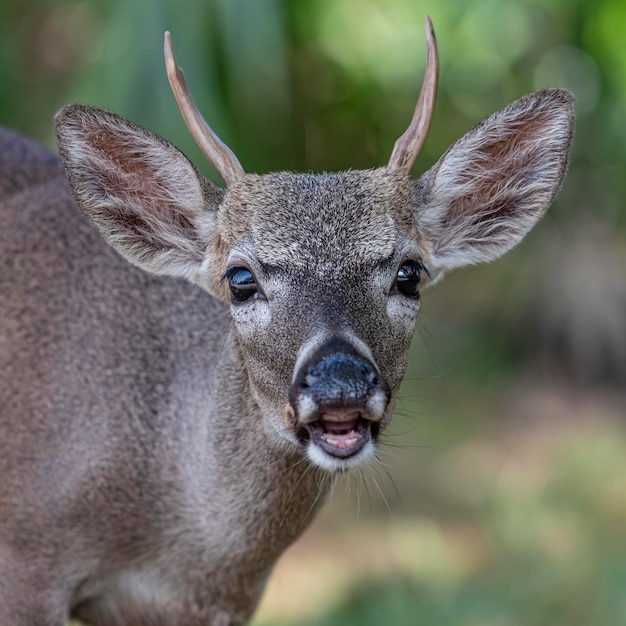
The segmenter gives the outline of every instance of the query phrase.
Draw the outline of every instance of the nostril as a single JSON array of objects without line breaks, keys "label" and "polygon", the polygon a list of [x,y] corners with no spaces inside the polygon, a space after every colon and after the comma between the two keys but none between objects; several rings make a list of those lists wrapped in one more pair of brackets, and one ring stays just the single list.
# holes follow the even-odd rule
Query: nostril
[{"label": "nostril", "polygon": [[364,380],[370,385],[374,387],[378,387],[379,381],[376,371],[367,363],[363,363],[360,369],[362,375]]},{"label": "nostril", "polygon": [[306,389],[315,386],[319,382],[320,378],[319,376],[309,373],[304,377],[301,383],[301,388]]}]

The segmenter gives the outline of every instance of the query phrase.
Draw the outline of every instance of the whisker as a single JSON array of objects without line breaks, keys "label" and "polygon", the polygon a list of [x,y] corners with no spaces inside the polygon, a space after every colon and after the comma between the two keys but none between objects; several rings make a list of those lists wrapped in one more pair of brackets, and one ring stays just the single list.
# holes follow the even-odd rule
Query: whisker
[{"label": "whisker", "polygon": [[336,486],[339,480],[339,476],[336,474],[332,476],[331,481],[330,489],[329,498],[332,498],[334,494]]},{"label": "whisker", "polygon": [[383,491],[380,487],[374,476],[372,475],[371,477],[386,506],[388,511],[391,518],[394,518],[394,515],[392,511],[388,501]]},{"label": "whisker", "polygon": [[402,407],[397,407],[394,415],[403,417],[418,421],[421,420],[425,420],[428,416],[427,414],[419,410],[414,408]]},{"label": "whisker", "polygon": [[[296,482],[293,488],[294,493],[298,488],[304,479],[310,472],[317,473],[317,468],[309,464]],[[286,512],[281,521],[278,528],[282,528],[286,520],[289,515],[289,512]],[[308,517],[316,503],[318,498],[320,494],[319,493],[311,508],[305,517]],[[296,467],[302,464],[303,461],[306,461],[306,458],[299,461],[291,467]],[[320,483],[320,490],[323,490],[324,486],[323,477]]]},{"label": "whisker", "polygon": [[[314,469],[313,465],[309,464],[305,469],[296,482],[294,486],[294,492],[298,488],[308,473]],[[293,465],[291,469],[297,469],[300,465],[309,460],[305,457]]]},{"label": "whisker", "polygon": [[444,383],[447,383],[446,379],[444,375],[438,365],[436,361],[427,336],[428,332],[425,322],[424,317],[424,313],[420,312],[418,316],[416,325],[418,332],[426,350],[426,351],[434,366]]},{"label": "whisker", "polygon": [[376,458],[377,466],[384,472],[389,480],[400,503],[404,508],[404,502],[401,494],[392,475],[388,470],[386,464],[381,461],[377,456]]},{"label": "whisker", "polygon": [[[403,462],[395,466],[388,463],[389,467],[394,467],[398,469],[402,468],[406,459],[400,456],[396,455],[389,451],[383,449],[379,449],[376,454],[383,454],[388,457],[390,457],[398,461]],[[380,462],[382,462],[377,455],[376,459]]]},{"label": "whisker", "polygon": [[314,510],[321,496],[324,491],[325,486],[323,480],[316,496],[312,504],[304,517],[304,519],[308,519]]},{"label": "whisker", "polygon": [[441,450],[441,445],[425,444],[416,444],[404,443],[406,444],[392,442],[385,440],[380,439],[382,444],[383,444],[385,448],[393,448],[401,450]]},{"label": "whisker", "polygon": [[370,489],[365,475],[363,469],[360,468],[358,471],[361,482],[361,484],[365,490],[368,498],[368,502],[370,510],[373,510],[373,506]]},{"label": "whisker", "polygon": [[357,512],[356,519],[358,522],[360,518],[361,504],[360,491],[358,485],[356,485],[355,490],[355,491],[357,495]]},{"label": "whisker", "polygon": [[392,424],[390,428],[387,429],[380,434],[379,438],[396,437],[403,436],[403,437],[411,434],[415,432],[416,426],[415,424],[412,424],[410,428],[403,430],[398,430],[394,431],[393,429],[398,427],[398,424]]},{"label": "whisker", "polygon": [[405,382],[416,382],[425,381],[440,380],[440,379],[445,381],[446,376],[450,375],[454,370],[453,366],[444,372],[440,371],[438,367],[436,374],[423,375],[413,374],[407,374],[404,379]]}]

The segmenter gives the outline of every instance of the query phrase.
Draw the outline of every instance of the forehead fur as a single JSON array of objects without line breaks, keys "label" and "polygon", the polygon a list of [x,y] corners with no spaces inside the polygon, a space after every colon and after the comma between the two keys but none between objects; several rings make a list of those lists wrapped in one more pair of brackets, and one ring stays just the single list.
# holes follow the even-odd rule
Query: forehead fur
[{"label": "forehead fur", "polygon": [[412,192],[409,178],[402,174],[382,169],[319,174],[297,174],[285,172],[263,175],[248,175],[229,188],[220,215],[220,235],[229,248],[247,233],[252,237],[259,261],[275,265],[289,265],[329,260],[339,251],[343,257],[349,256],[357,264],[372,263],[390,256],[395,250],[398,228],[410,234],[413,227],[412,212]]}]

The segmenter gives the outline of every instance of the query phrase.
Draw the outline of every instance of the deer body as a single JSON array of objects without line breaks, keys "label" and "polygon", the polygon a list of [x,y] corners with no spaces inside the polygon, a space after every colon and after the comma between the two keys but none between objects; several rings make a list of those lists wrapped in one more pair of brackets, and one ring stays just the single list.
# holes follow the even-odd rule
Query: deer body
[{"label": "deer body", "polygon": [[[71,615],[96,626],[236,626],[249,620],[274,561],[308,524],[336,475],[375,456],[378,435],[392,418],[420,303],[420,288],[453,267],[494,259],[517,243],[547,209],[561,183],[566,168],[573,118],[571,94],[549,89],[523,98],[479,124],[416,181],[408,173],[424,138],[419,136],[434,96],[421,97],[416,116],[384,169],[318,175],[282,173],[250,176],[209,129],[200,130],[207,154],[228,184],[223,190],[200,175],[184,156],[164,140],[111,113],[76,104],[62,109],[56,120],[62,164],[56,155],[8,131],[0,132],[0,496],[0,624],[61,626]],[[170,52],[168,67],[179,102],[188,98]],[[436,55],[431,31],[429,85],[436,88]],[[189,127],[203,127],[188,102]]]}]

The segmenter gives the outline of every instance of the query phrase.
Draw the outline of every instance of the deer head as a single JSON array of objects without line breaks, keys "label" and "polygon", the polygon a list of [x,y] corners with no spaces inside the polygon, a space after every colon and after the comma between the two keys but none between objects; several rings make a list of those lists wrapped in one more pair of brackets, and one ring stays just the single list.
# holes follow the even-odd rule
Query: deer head
[{"label": "deer head", "polygon": [[223,190],[201,176],[184,155],[164,140],[115,115],[92,107],[73,105],[60,110],[56,119],[59,145],[76,202],[109,243],[129,261],[149,272],[187,278],[229,305],[232,317],[232,348],[247,375],[250,387],[223,392],[251,394],[267,427],[268,445],[300,448],[316,466],[332,471],[356,466],[374,455],[377,436],[391,419],[405,369],[423,288],[449,269],[495,259],[517,244],[546,211],[564,179],[573,127],[573,96],[562,89],[534,92],[485,119],[452,146],[431,169],[415,180],[409,173],[426,137],[434,106],[438,72],[437,46],[431,22],[427,17],[428,64],[424,83],[411,124],[395,145],[388,165],[378,169],[315,175],[283,172],[264,175],[248,174],[201,117],[188,92],[166,32],[165,51],[168,76],[187,125],[208,158],[227,184]]}]

